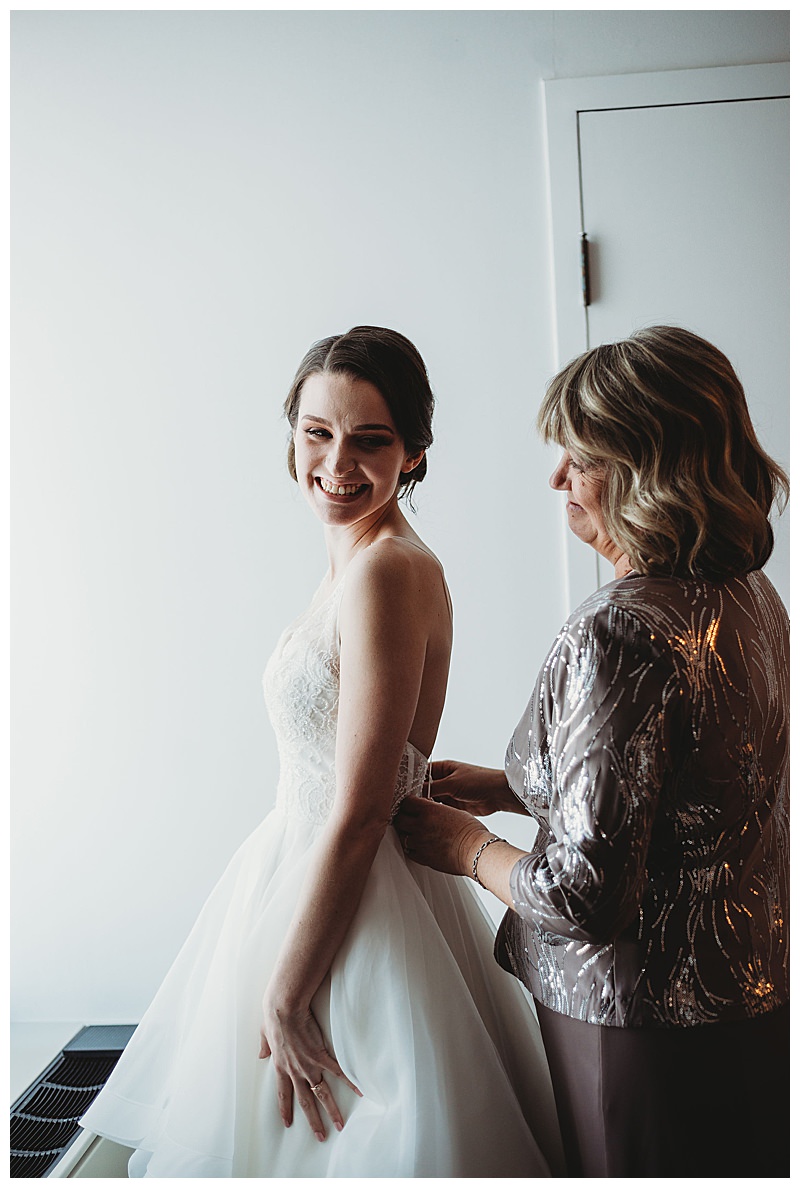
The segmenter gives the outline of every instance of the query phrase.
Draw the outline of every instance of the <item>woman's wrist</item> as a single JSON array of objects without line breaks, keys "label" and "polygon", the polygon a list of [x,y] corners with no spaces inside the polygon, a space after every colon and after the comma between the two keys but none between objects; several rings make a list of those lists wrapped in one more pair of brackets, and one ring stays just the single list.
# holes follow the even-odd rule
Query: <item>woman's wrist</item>
[{"label": "woman's wrist", "polygon": [[529,812],[509,785],[505,770],[497,770],[492,784],[494,799],[495,811],[502,811],[527,816]]},{"label": "woman's wrist", "polygon": [[479,770],[483,794],[482,798],[485,805],[483,812],[486,816],[489,812],[509,811],[519,811],[514,803],[518,804],[517,798],[509,786],[504,769],[492,768],[480,768]]},{"label": "woman's wrist", "polygon": [[478,849],[489,839],[494,836],[486,827],[476,822],[476,828],[470,830],[468,834],[463,838],[459,851],[459,865],[461,874],[469,877],[473,877],[473,864]]},{"label": "woman's wrist", "polygon": [[479,841],[473,855],[470,873],[483,888],[493,894],[509,908],[514,908],[510,887],[510,877],[515,864],[527,854],[505,839],[487,831],[487,835]]},{"label": "woman's wrist", "polygon": [[471,873],[472,878],[483,888],[488,890],[480,877],[478,871],[478,864],[485,850],[490,846],[496,843],[502,843],[507,844],[506,839],[493,834],[482,841],[475,853],[472,864]]}]

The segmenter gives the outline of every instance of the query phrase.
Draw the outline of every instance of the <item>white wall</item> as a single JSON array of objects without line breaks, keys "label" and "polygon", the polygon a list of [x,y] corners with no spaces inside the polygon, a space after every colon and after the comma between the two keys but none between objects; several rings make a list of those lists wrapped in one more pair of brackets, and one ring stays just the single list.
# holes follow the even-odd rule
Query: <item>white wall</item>
[{"label": "white wall", "polygon": [[[260,673],[282,625],[302,607],[326,567],[321,535],[284,470],[283,397],[300,357],[312,340],[362,322],[394,326],[415,340],[428,364],[439,403],[429,477],[418,492],[420,530],[445,563],[456,607],[455,656],[437,753],[499,765],[547,645],[566,612],[561,501],[545,490],[550,461],[531,427],[543,385],[555,367],[540,78],[784,60],[788,57],[788,12],[285,12],[27,12],[12,18],[13,153],[13,1010],[17,1019],[138,1019],[229,854],[272,805],[278,760],[261,702]],[[529,826],[517,819],[502,825],[523,843]]]}]

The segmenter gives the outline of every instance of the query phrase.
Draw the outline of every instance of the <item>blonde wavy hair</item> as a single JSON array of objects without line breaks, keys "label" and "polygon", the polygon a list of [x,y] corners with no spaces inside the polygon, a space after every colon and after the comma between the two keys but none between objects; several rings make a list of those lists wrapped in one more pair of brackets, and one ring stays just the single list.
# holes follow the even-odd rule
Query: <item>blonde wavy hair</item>
[{"label": "blonde wavy hair", "polygon": [[637,331],[630,338],[594,348],[570,362],[550,383],[538,414],[538,427],[544,439],[568,450],[582,467],[602,470],[601,508],[610,537],[627,554],[634,569],[643,574],[702,577],[717,580],[761,568],[772,553],[774,537],[769,517],[774,504],[782,512],[789,495],[787,473],[761,448],[752,425],[743,388],[728,358],[710,343],[687,330],[670,326],[654,326]]}]

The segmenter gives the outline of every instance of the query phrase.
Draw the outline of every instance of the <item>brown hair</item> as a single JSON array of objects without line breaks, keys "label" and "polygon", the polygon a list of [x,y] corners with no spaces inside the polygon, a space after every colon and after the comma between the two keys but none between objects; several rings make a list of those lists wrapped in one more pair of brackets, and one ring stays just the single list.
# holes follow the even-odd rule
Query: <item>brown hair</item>
[{"label": "brown hair", "polygon": [[710,343],[687,330],[666,325],[637,330],[629,339],[597,347],[574,359],[551,381],[538,415],[538,426],[544,438],[574,452],[583,465],[604,470],[601,508],[610,537],[628,556],[634,568],[643,574],[696,575],[715,580],[761,568],[772,553],[774,538],[769,516],[774,503],[783,511],[790,490],[785,472],[759,445],[750,417],[743,389],[728,358]]},{"label": "brown hair", "polygon": [[[301,362],[284,405],[284,412],[294,433],[296,428],[302,386],[314,374],[344,374],[369,381],[378,389],[385,400],[408,454],[412,456],[429,447],[433,442],[432,423],[434,399],[425,365],[419,353],[410,341],[398,332],[381,327],[358,326],[343,334],[321,340],[311,347]],[[412,471],[400,474],[401,493],[409,498],[416,484],[424,479],[427,469],[427,456],[424,452],[421,460]],[[297,480],[293,438],[288,448],[288,466],[290,474]]]}]

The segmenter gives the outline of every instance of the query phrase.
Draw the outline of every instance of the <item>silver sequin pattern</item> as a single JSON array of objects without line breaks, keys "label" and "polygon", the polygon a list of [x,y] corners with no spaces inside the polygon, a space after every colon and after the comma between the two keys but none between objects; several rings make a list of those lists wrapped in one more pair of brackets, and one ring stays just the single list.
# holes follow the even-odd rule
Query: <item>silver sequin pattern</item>
[{"label": "silver sequin pattern", "polygon": [[631,576],[597,590],[565,623],[548,656],[505,758],[509,784],[540,825],[533,852],[518,863],[510,880],[515,910],[505,917],[498,940],[498,956],[547,1007],[577,1019],[612,1026],[688,1026],[757,1016],[788,1001],[788,618],[776,591],[761,572],[723,584]]}]

